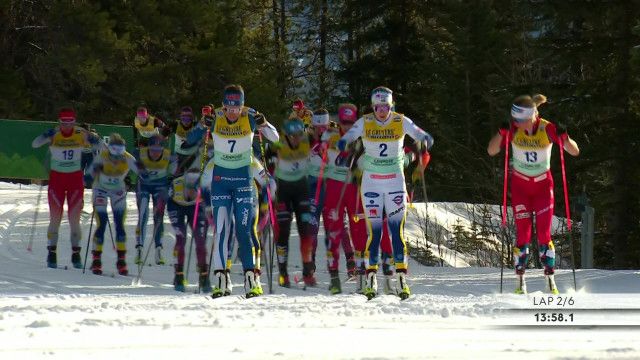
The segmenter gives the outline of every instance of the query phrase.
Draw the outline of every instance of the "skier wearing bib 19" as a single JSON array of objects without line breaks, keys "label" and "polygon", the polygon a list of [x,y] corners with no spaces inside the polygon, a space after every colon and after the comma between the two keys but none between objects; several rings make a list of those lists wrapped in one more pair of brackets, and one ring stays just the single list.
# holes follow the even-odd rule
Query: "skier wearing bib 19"
[{"label": "skier wearing bib 19", "polygon": [[59,113],[59,126],[48,130],[33,140],[32,147],[37,148],[49,143],[51,157],[51,168],[49,176],[48,199],[50,210],[50,221],[47,233],[48,239],[47,250],[48,248],[47,266],[53,268],[57,268],[57,250],[58,234],[63,212],[64,201],[66,197],[68,208],[68,215],[72,253],[71,261],[75,268],[82,268],[80,253],[80,240],[81,236],[80,217],[83,206],[83,195],[84,191],[83,176],[81,165],[81,158],[83,150],[86,146],[91,146],[95,149],[100,147],[102,143],[99,137],[75,125],[76,121],[76,115],[74,109],[64,108]]},{"label": "skier wearing bib 19", "polygon": [[407,265],[407,247],[403,236],[406,213],[406,188],[403,170],[404,155],[403,146],[404,136],[408,135],[429,150],[434,141],[431,135],[418,127],[409,118],[392,110],[393,105],[392,91],[385,87],[377,87],[372,91],[371,100],[374,111],[361,117],[354,125],[337,143],[338,150],[344,151],[349,144],[361,136],[364,148],[362,181],[361,186],[361,197],[368,229],[368,236],[365,257],[367,268],[367,279],[363,294],[370,299],[377,295],[377,281],[376,277],[379,259],[379,252],[383,223],[383,212],[387,213],[389,231],[392,242],[397,278],[397,293],[403,300],[411,294],[406,281]]},{"label": "skier wearing bib 19", "polygon": [[554,209],[554,183],[550,169],[551,152],[553,143],[563,144],[564,150],[573,156],[579,156],[579,148],[575,141],[569,137],[564,126],[554,124],[540,117],[537,107],[546,102],[546,96],[537,94],[532,97],[527,95],[516,98],[512,104],[511,115],[512,120],[501,125],[499,131],[490,141],[487,151],[492,156],[498,154],[508,138],[512,149],[511,196],[516,226],[517,238],[514,250],[514,260],[518,284],[515,293],[527,293],[524,275],[528,260],[531,237],[532,217],[535,212],[536,233],[538,238],[540,258],[543,264],[547,287],[551,293],[557,294],[558,290],[554,280],[555,252],[554,245],[551,239],[551,228]]},{"label": "skier wearing bib 19", "polygon": [[[215,109],[213,123],[211,128],[214,166],[212,175],[211,198],[215,231],[213,264],[214,272],[212,297],[224,296],[227,284],[231,282],[229,274],[225,272],[229,245],[232,235],[230,230],[234,229],[239,245],[238,253],[241,260],[245,276],[246,296],[251,297],[263,294],[259,278],[260,273],[254,261],[256,250],[251,239],[257,238],[256,232],[257,212],[257,201],[254,183],[251,172],[253,131],[260,131],[269,141],[278,141],[278,135],[276,129],[266,121],[265,117],[251,108],[244,106],[244,89],[238,85],[230,85],[224,88],[222,108]],[[197,143],[205,133],[205,125],[199,124],[187,137],[188,143]]]},{"label": "skier wearing bib 19", "polygon": [[305,128],[311,126],[312,116],[313,116],[313,112],[305,107],[303,100],[298,98],[293,102],[292,109],[293,110],[289,116],[288,120],[293,120],[298,119],[304,124]]},{"label": "skier wearing bib 19", "polygon": [[[327,109],[322,108],[314,111],[312,118],[311,125],[307,130],[310,146],[308,165],[308,180],[310,201],[309,199],[311,214],[313,215],[311,224],[312,228],[311,232],[313,241],[313,247],[312,256],[314,264],[317,249],[320,220],[323,210],[323,206],[326,194],[325,190],[326,178],[328,168],[327,159],[327,142],[322,140],[322,136],[330,127],[336,129],[337,125],[331,121]],[[328,250],[328,236],[326,218],[325,221],[325,246]]]},{"label": "skier wearing bib 19", "polygon": [[[327,167],[325,171],[326,185],[326,194],[323,213],[328,240],[327,251],[327,260],[331,281],[329,292],[336,294],[342,292],[338,271],[340,254],[339,250],[341,243],[347,259],[347,271],[350,277],[355,276],[356,266],[363,263],[362,251],[358,251],[357,244],[362,244],[363,249],[367,236],[366,229],[364,221],[356,221],[356,216],[363,216],[359,211],[362,207],[358,195],[357,185],[353,181],[353,176],[349,167],[352,163],[356,154],[338,151],[336,144],[339,140],[353,125],[357,119],[357,107],[352,104],[340,104],[338,111],[339,128],[329,130],[323,134],[322,140],[327,143]],[[349,234],[345,231],[344,220],[345,212],[348,216],[349,222]],[[357,254],[354,254],[354,246]]]}]

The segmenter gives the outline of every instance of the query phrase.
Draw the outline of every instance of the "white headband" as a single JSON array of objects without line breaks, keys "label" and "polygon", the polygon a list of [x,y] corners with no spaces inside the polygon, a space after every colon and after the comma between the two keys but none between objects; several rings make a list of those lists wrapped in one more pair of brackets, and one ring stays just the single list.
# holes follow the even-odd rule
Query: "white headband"
[{"label": "white headband", "polygon": [[523,107],[513,104],[511,110],[511,115],[514,119],[521,120],[528,120],[532,118],[535,114],[536,112],[536,108],[534,107],[528,108],[530,107]]},{"label": "white headband", "polygon": [[317,126],[325,126],[329,125],[329,114],[320,114],[316,115],[314,114],[312,118],[312,125]]}]

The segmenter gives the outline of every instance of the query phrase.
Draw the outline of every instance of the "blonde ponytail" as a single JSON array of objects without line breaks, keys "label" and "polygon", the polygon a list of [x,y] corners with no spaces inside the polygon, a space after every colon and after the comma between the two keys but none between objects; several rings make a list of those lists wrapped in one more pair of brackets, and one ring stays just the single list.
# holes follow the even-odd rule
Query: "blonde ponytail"
[{"label": "blonde ponytail", "polygon": [[536,107],[538,107],[543,104],[547,102],[547,98],[545,95],[539,94],[534,94],[532,97],[533,102],[535,103]]}]

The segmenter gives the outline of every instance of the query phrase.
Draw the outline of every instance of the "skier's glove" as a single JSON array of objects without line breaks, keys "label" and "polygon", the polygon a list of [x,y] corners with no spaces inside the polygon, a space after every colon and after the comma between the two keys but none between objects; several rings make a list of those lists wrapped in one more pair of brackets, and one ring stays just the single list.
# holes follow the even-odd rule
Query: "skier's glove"
[{"label": "skier's glove", "polygon": [[347,141],[345,139],[341,139],[336,143],[336,147],[337,147],[339,151],[344,152],[346,149],[347,145]]},{"label": "skier's glove", "polygon": [[566,142],[569,136],[568,137],[567,130],[566,125],[565,125],[561,123],[557,123],[556,126],[556,132],[558,137],[561,141]]},{"label": "skier's glove", "polygon": [[505,138],[510,130],[511,126],[510,122],[509,121],[505,121],[500,124],[498,132],[499,133],[501,137]]},{"label": "skier's glove", "polygon": [[425,133],[424,137],[420,143],[418,143],[418,147],[424,152],[430,150],[434,143],[434,139],[433,138],[429,133]]},{"label": "skier's glove", "polygon": [[124,181],[127,191],[131,191],[133,190],[133,186],[132,179],[128,176],[124,178]]},{"label": "skier's glove", "polygon": [[208,127],[212,127],[214,121],[214,117],[213,116],[209,114],[210,115],[203,115],[202,119],[205,126]]},{"label": "skier's glove", "polygon": [[257,126],[264,126],[266,123],[266,119],[264,115],[262,113],[256,112],[254,119]]},{"label": "skier's glove", "polygon": [[43,133],[44,138],[45,137],[50,138],[54,136],[56,132],[56,129],[52,128],[51,128],[47,130]]},{"label": "skier's glove", "polygon": [[160,130],[160,134],[164,137],[166,138],[171,134],[171,130],[167,125]]}]

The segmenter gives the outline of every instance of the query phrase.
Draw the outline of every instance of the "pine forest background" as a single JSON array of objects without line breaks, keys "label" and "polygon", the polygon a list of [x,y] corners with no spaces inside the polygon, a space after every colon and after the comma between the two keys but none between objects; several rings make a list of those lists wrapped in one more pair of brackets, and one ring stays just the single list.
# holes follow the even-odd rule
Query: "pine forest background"
[{"label": "pine forest background", "polygon": [[[279,125],[289,112],[292,99],[302,97],[310,108],[326,107],[334,113],[339,102],[349,101],[366,108],[371,88],[383,84],[393,89],[398,109],[434,135],[436,141],[428,174],[429,201],[456,201],[499,204],[502,196],[502,158],[486,156],[486,144],[501,122],[508,119],[511,99],[520,94],[544,93],[550,101],[540,109],[544,118],[565,124],[582,149],[581,157],[566,159],[571,198],[584,192],[596,210],[595,263],[600,268],[638,268],[640,261],[640,0],[589,1],[517,0],[341,0],[242,0],[232,1],[134,0],[72,1],[36,0],[0,1],[0,118],[54,120],[59,106],[74,105],[82,121],[94,123],[131,124],[136,106],[144,105],[164,119],[175,119],[181,106],[189,105],[198,110],[205,103],[219,104],[223,85],[237,82],[245,87],[247,104],[265,113],[270,121]],[[553,155],[557,215],[565,216],[558,152]]]}]

